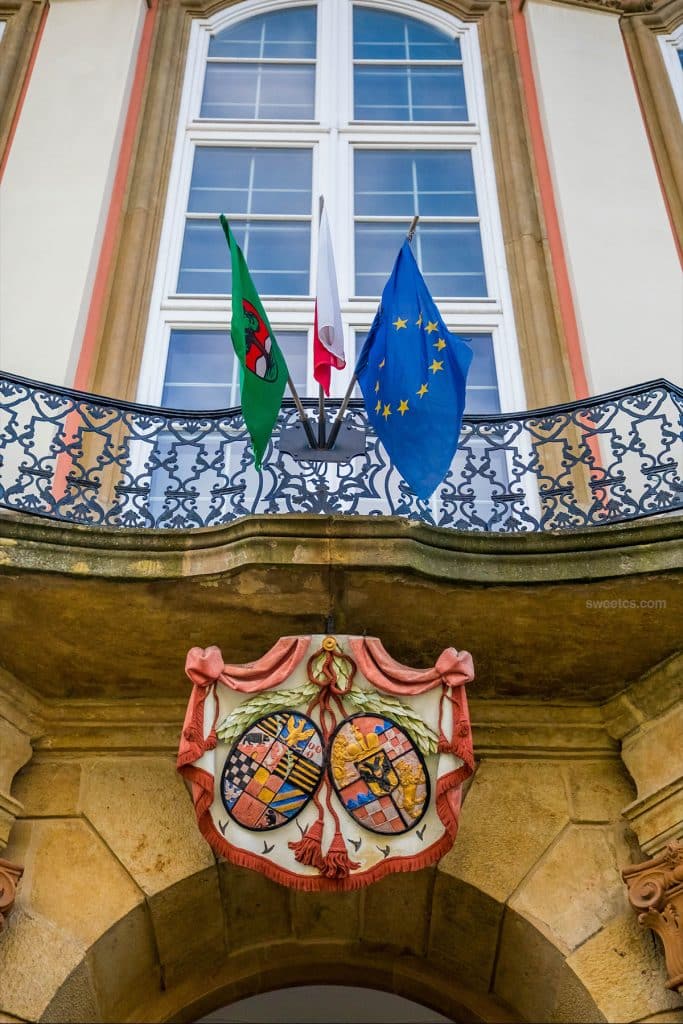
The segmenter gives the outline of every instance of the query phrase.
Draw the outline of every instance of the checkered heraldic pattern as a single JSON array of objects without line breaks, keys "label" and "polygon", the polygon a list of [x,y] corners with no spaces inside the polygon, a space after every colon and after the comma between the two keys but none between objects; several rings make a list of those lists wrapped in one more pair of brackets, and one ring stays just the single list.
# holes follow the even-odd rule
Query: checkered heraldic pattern
[{"label": "checkered heraldic pattern", "polygon": [[326,767],[342,807],[359,825],[373,832],[392,835],[408,831],[419,823],[427,807],[430,789],[429,775],[423,758],[408,735],[389,719],[360,714],[341,722],[331,742],[326,766],[321,733],[312,719],[292,709],[262,718],[247,729],[234,745],[226,759],[221,778],[221,796],[227,813],[244,828],[261,831],[275,829],[296,817],[307,805],[320,785]]}]

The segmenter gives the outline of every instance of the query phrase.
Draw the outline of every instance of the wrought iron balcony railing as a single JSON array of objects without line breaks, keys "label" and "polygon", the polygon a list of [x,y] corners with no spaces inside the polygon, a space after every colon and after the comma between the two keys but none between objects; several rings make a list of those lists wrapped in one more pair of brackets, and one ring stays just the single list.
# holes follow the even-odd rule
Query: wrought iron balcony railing
[{"label": "wrought iron balcony railing", "polygon": [[[146,407],[34,382],[6,374],[0,376],[0,508],[76,523],[118,527],[183,529],[215,525],[249,515],[300,512],[349,515],[396,515],[458,530],[519,532],[599,526],[683,509],[683,487],[681,483],[683,392],[663,379],[589,399],[520,414],[464,417],[460,447],[448,474],[429,502],[417,499],[390,464],[359,402],[351,402],[346,422],[366,433],[365,451],[342,462],[325,462],[312,450],[310,459],[298,462],[279,448],[281,434],[298,423],[292,403],[285,401],[261,473],[255,471],[240,409],[195,413]],[[316,402],[305,403],[315,416]]]}]

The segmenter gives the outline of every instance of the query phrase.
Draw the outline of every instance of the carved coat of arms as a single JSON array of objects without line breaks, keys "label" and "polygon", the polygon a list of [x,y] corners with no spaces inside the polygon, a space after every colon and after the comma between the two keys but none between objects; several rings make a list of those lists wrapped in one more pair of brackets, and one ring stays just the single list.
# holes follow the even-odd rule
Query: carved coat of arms
[{"label": "carved coat of arms", "polygon": [[393,660],[376,637],[322,636],[283,637],[258,661],[243,665],[226,665],[218,647],[194,648],[187,655],[186,671],[193,684],[178,755],[178,769],[191,783],[199,828],[216,853],[234,863],[255,869],[283,884],[308,891],[357,889],[392,872],[420,869],[436,861],[451,847],[457,833],[461,783],[473,772],[472,739],[464,685],[473,679],[472,657],[465,651],[445,650],[431,669],[415,670]]}]

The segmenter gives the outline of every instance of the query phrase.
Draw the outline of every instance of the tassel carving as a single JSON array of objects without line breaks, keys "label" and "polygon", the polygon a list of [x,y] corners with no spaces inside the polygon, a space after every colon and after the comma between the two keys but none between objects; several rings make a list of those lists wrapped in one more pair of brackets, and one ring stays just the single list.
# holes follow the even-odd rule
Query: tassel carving
[{"label": "tassel carving", "polygon": [[354,862],[350,860],[345,842],[341,833],[337,830],[331,843],[320,872],[327,878],[343,879],[348,877],[351,870],[355,870],[360,866],[360,862]]},{"label": "tassel carving", "polygon": [[300,840],[288,844],[289,848],[293,850],[295,858],[299,863],[315,867],[322,872],[325,866],[325,860],[321,850],[323,830],[323,819],[318,819],[306,831]]}]

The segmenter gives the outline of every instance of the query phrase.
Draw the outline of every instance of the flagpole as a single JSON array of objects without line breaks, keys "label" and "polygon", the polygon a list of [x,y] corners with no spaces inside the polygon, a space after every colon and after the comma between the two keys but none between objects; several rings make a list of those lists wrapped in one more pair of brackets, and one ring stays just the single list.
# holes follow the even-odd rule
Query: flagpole
[{"label": "flagpole", "polygon": [[[323,386],[319,382],[319,393],[318,397],[319,401],[318,410],[318,448],[326,448],[326,428],[325,405],[325,396]],[[319,196],[319,227],[321,222],[324,203],[324,197],[321,193]],[[319,230],[318,244],[320,244],[320,232]]]},{"label": "flagpole", "polygon": [[341,426],[341,422],[347,408],[354,388],[357,382],[357,378],[354,372],[349,384],[338,413],[333,423],[326,448],[330,449],[333,447],[338,435]]},{"label": "flagpole", "polygon": [[298,413],[306,434],[307,439],[311,448],[316,449],[316,440],[311,425],[310,421],[301,402],[300,398],[290,375],[288,374],[287,382],[293,397]]},{"label": "flagpole", "polygon": [[[334,421],[327,445],[328,450],[332,448],[337,438],[341,425],[341,421],[348,407],[353,390],[357,382],[357,377],[354,372],[337,415]],[[411,243],[420,218],[419,215],[415,215],[411,222],[406,237]]]}]

